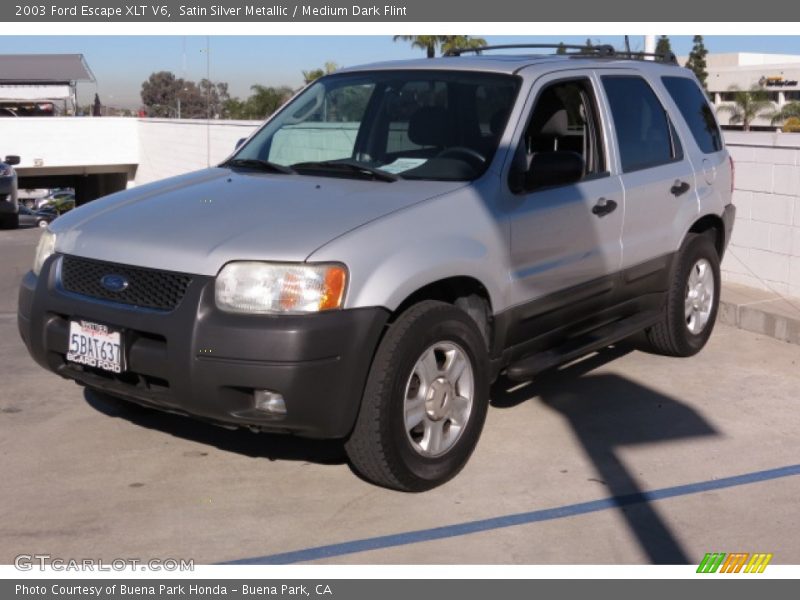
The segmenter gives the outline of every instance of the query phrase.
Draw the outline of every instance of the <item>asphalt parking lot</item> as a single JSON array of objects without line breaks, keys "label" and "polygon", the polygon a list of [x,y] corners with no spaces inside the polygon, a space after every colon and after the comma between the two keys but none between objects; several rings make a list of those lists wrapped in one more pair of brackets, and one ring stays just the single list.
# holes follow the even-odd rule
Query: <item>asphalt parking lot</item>
[{"label": "asphalt parking lot", "polygon": [[0,231],[0,562],[7,565],[19,554],[45,553],[62,558],[193,558],[198,564],[232,562],[563,564],[698,563],[706,552],[771,552],[776,564],[800,564],[800,539],[797,535],[797,499],[800,494],[800,347],[719,324],[706,350],[692,359],[665,359],[627,346],[610,349],[517,389],[507,382],[498,382],[481,442],[467,467],[454,481],[418,496],[388,491],[361,481],[348,467],[340,444],[228,430],[140,408],[91,393],[40,368],[30,359],[18,335],[15,315],[17,283],[30,266],[39,230]]}]

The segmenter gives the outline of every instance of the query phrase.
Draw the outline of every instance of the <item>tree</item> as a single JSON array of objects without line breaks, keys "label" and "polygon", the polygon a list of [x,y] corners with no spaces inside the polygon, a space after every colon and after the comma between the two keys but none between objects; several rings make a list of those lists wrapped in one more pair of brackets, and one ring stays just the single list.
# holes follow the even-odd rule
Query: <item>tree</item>
[{"label": "tree", "polygon": [[166,71],[161,71],[150,74],[149,79],[142,83],[141,94],[142,102],[147,108],[149,115],[155,117],[168,117],[176,111],[178,92],[183,87],[183,81],[177,79],[173,73]]},{"label": "tree", "polygon": [[732,103],[722,105],[717,108],[717,113],[726,113],[730,115],[729,119],[729,123],[733,125],[741,124],[744,131],[749,131],[753,121],[759,117],[765,116],[770,118],[774,116],[773,104],[769,101],[767,93],[758,85],[754,85],[749,91],[742,91],[734,86],[730,87],[733,97]]},{"label": "tree", "polygon": [[250,118],[261,119],[268,117],[284,104],[294,93],[292,89],[286,86],[278,87],[269,87],[257,84],[250,87],[253,93],[246,102],[248,106],[248,112]]},{"label": "tree", "polygon": [[671,46],[670,39],[666,35],[662,35],[658,37],[655,49],[655,54],[665,56],[670,56],[673,52]]},{"label": "tree", "polygon": [[302,73],[305,84],[308,84],[321,77],[332,73],[339,69],[338,64],[332,61],[325,62],[324,68],[319,68],[308,71],[302,71]]},{"label": "tree", "polygon": [[394,36],[394,41],[410,41],[412,48],[420,48],[426,51],[427,58],[434,58],[436,54],[436,50],[441,48],[442,53],[459,48],[477,48],[486,45],[486,40],[482,38],[476,38],[469,36]]},{"label": "tree", "polygon": [[142,82],[141,97],[149,115],[155,117],[208,118],[224,116],[224,105],[229,98],[228,83],[215,83],[203,78],[199,84],[176,77],[173,73],[166,71],[152,73],[146,82]]},{"label": "tree", "polygon": [[587,38],[583,48],[578,52],[581,54],[592,54],[594,51],[594,46],[590,38]]},{"label": "tree", "polygon": [[228,116],[225,111],[225,104],[230,98],[228,90],[228,84],[223,82],[215,83],[205,78],[200,80],[198,87],[201,95],[205,98],[208,111],[208,118],[227,118]]},{"label": "tree", "polygon": [[440,47],[443,55],[452,50],[463,49],[473,49],[482,47],[487,45],[487,41],[483,38],[467,36],[441,36],[440,41]]},{"label": "tree", "polygon": [[704,45],[703,37],[700,35],[695,35],[693,39],[693,46],[685,66],[694,72],[697,78],[705,89],[708,75],[706,58],[708,51]]},{"label": "tree", "polygon": [[567,50],[565,44],[562,42],[560,42],[557,47],[556,54],[560,55],[564,55],[567,54]]},{"label": "tree", "polygon": [[783,121],[787,121],[791,119],[796,119],[800,118],[800,102],[796,101],[785,104],[782,108],[771,115],[771,122],[773,126]]}]

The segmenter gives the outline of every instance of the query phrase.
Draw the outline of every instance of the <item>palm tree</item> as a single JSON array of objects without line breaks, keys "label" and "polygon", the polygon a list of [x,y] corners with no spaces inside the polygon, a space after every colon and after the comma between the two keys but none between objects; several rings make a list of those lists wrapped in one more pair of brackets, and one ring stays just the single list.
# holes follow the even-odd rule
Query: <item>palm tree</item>
[{"label": "palm tree", "polygon": [[392,38],[396,41],[410,41],[412,48],[421,48],[426,50],[427,58],[432,58],[435,56],[436,50],[439,45],[439,36],[425,36],[397,35]]},{"label": "palm tree", "polygon": [[452,50],[463,49],[471,49],[480,48],[487,45],[485,38],[466,36],[458,36],[441,36],[440,41],[440,48],[443,55]]},{"label": "palm tree", "polygon": [[749,131],[752,122],[759,117],[763,116],[768,117],[772,117],[774,113],[773,103],[768,99],[767,93],[759,85],[753,85],[749,91],[744,91],[740,90],[735,86],[729,87],[733,94],[733,103],[723,105],[717,108],[717,113],[730,113],[729,123],[734,125],[741,124],[744,131]]},{"label": "palm tree", "polygon": [[772,115],[771,124],[776,125],[784,121],[793,117],[796,118],[800,118],[800,102],[794,101],[785,105],[779,110]]},{"label": "palm tree", "polygon": [[486,40],[482,38],[477,38],[469,36],[417,36],[399,35],[393,37],[394,41],[410,41],[412,48],[420,48],[425,50],[428,58],[434,58],[436,54],[436,50],[440,48],[442,53],[459,48],[477,48],[486,45]]}]

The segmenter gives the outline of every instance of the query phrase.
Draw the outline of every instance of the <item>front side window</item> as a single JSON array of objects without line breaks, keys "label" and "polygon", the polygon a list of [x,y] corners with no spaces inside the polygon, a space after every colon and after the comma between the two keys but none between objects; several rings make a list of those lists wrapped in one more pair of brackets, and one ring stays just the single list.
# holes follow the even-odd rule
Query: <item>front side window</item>
[{"label": "front side window", "polygon": [[680,143],[665,110],[650,86],[645,80],[637,76],[603,76],[602,80],[614,122],[623,173],[661,165],[681,158]]},{"label": "front side window", "polygon": [[569,179],[570,183],[601,175],[607,172],[601,134],[602,128],[599,120],[593,88],[587,77],[554,82],[545,86],[538,94],[516,153],[515,162],[516,167],[511,171],[509,183],[514,192],[532,191],[537,188],[565,185],[558,177],[554,179],[539,171],[556,171],[568,164],[577,171]]},{"label": "front side window", "polygon": [[228,164],[264,161],[299,172],[325,176],[358,177],[370,174],[396,178],[446,180],[471,180],[481,175],[488,167],[496,151],[519,89],[519,79],[515,76],[488,73],[429,71],[377,71],[328,76],[315,82],[286,106],[236,153]]}]

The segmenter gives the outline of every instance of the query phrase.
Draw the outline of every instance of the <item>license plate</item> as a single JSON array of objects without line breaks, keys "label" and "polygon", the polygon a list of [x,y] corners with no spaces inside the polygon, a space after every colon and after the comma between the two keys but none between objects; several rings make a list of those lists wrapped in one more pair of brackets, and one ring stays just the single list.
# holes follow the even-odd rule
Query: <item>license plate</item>
[{"label": "license plate", "polygon": [[69,334],[69,347],[66,357],[69,361],[117,373],[121,373],[125,369],[123,353],[122,336],[121,331],[112,329],[105,325],[82,320],[70,321]]}]

